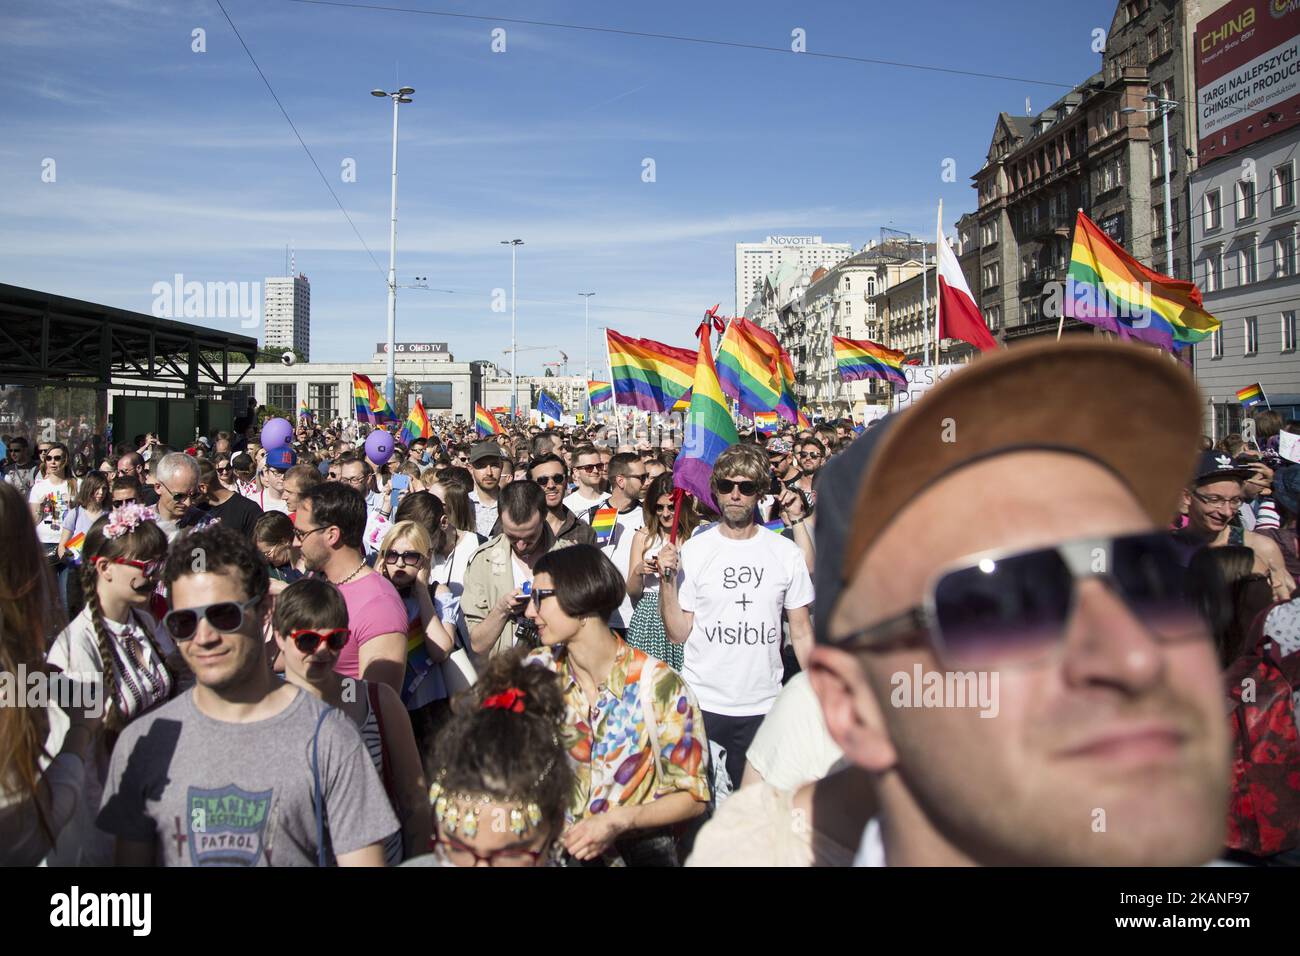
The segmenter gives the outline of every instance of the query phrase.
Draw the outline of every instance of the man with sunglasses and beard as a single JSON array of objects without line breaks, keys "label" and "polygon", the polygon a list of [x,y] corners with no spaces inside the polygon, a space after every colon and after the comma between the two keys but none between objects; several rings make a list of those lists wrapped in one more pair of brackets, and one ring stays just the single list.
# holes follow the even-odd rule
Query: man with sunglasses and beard
[{"label": "man with sunglasses and beard", "polygon": [[117,865],[226,866],[383,865],[383,840],[399,827],[359,732],[346,715],[297,687],[278,681],[266,666],[263,634],[270,608],[266,565],[252,545],[232,530],[218,525],[191,533],[169,556],[162,575],[172,606],[163,623],[197,679],[195,688],[128,725],[114,749],[97,826],[116,837]]},{"label": "man with sunglasses and beard", "polygon": [[740,787],[748,746],[781,690],[784,667],[781,655],[784,615],[798,662],[805,664],[814,639],[810,611],[815,594],[802,550],[795,543],[755,523],[756,504],[769,488],[769,463],[766,453],[753,443],[729,446],[715,462],[709,483],[723,519],[680,545],[665,544],[659,552],[661,614],[669,641],[685,645],[683,677],[699,699],[709,740],[718,742],[727,752],[726,769],[734,787]]},{"label": "man with sunglasses and beard", "polygon": [[[866,771],[879,810],[862,835],[858,865],[1183,866],[1206,863],[1224,846],[1230,755],[1220,675],[1209,631],[1188,599],[1187,582],[1166,532],[1199,442],[1203,403],[1188,372],[1159,352],[1130,344],[1088,339],[1026,346],[982,356],[902,413],[888,416],[829,465],[819,483],[816,643],[808,669],[831,735],[851,762]],[[1132,418],[1136,386],[1143,417]]]},{"label": "man with sunglasses and beard", "polygon": [[[575,544],[595,544],[596,536],[590,524],[580,520],[564,503],[568,472],[561,458],[555,454],[548,453],[532,460],[528,468],[528,477],[543,489],[546,505],[546,520],[557,539],[570,541]],[[493,531],[493,535],[500,532],[500,519]]]}]

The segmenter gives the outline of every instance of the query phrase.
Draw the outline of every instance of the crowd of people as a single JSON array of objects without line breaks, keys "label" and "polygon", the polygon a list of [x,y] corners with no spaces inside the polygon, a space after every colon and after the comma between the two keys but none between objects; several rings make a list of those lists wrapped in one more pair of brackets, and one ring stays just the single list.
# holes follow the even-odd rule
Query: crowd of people
[{"label": "crowd of people", "polygon": [[[1024,347],[981,358],[908,409],[862,428],[847,419],[742,436],[713,461],[709,501],[682,495],[673,484],[680,441],[640,434],[624,445],[604,427],[536,428],[506,421],[505,434],[480,440],[471,423],[436,420],[433,434],[371,461],[360,427],[301,420],[287,444],[264,448],[256,415],[178,449],[142,434],[74,473],[67,443],[5,436],[0,489],[0,675],[37,675],[52,688],[47,702],[0,695],[0,862],[10,865],[827,865],[1295,863],[1300,845],[1300,702],[1299,465],[1279,455],[1280,439],[1300,426],[1266,410],[1217,445],[1201,434],[1201,399],[1183,368],[1140,346],[1093,341]],[[1136,381],[1145,417],[1130,415]]]}]

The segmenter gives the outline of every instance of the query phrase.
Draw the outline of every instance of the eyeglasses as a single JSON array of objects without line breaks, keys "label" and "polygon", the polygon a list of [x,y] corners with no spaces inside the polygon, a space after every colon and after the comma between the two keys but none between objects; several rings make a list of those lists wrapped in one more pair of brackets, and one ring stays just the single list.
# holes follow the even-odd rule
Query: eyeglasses
[{"label": "eyeglasses", "polygon": [[174,492],[159,480],[158,485],[164,489],[174,500],[181,501],[192,501],[201,496],[197,490],[186,493],[179,493]]},{"label": "eyeglasses", "polygon": [[130,559],[120,558],[112,558],[112,563],[131,567],[141,571],[147,578],[156,578],[161,572],[164,563],[161,559],[145,562]]},{"label": "eyeglasses", "polygon": [[547,849],[535,850],[519,847],[509,847],[482,855],[466,845],[454,839],[435,836],[432,841],[435,845],[435,849],[449,862],[458,867],[471,867],[483,863],[490,867],[518,867],[535,866],[547,854]]},{"label": "eyeglasses", "polygon": [[729,494],[738,487],[742,495],[748,496],[752,496],[756,495],[758,488],[756,483],[748,480],[736,481],[724,479],[717,479],[716,484],[719,492],[724,495]]},{"label": "eyeglasses", "polygon": [[534,588],[531,592],[531,597],[534,607],[540,609],[541,602],[547,598],[553,596],[558,592],[554,589],[538,589]]},{"label": "eyeglasses", "polygon": [[939,573],[928,586],[923,604],[856,632],[832,639],[833,644],[856,649],[874,649],[927,634],[938,656],[952,669],[971,669],[1038,664],[1060,645],[1078,601],[1078,580],[1100,576],[1157,638],[1169,642],[1209,633],[1193,601],[1202,588],[1179,563],[1171,541],[1161,534],[1140,534],[1109,538],[1081,539],[1042,549],[976,554]]},{"label": "eyeglasses", "polygon": [[297,629],[290,632],[289,637],[301,653],[308,655],[315,653],[323,643],[327,644],[331,651],[339,651],[345,646],[350,634],[350,628],[317,629]]},{"label": "eyeglasses", "polygon": [[367,475],[362,475],[350,478],[344,477],[339,477],[338,480],[344,483],[361,486],[366,481]]},{"label": "eyeglasses", "polygon": [[134,497],[123,499],[115,499],[112,504],[113,508],[123,507],[121,506],[136,504],[138,500]]},{"label": "eyeglasses", "polygon": [[575,470],[587,473],[599,472],[603,472],[607,470],[607,466],[603,464],[591,464],[587,465],[581,465],[575,466]]},{"label": "eyeglasses", "polygon": [[674,510],[674,506],[672,502],[656,505],[654,509],[657,513],[662,513],[666,512],[670,513]]},{"label": "eyeglasses", "polygon": [[538,484],[544,486],[550,485],[563,486],[565,482],[564,474],[543,475],[535,476],[534,481]]},{"label": "eyeglasses", "polygon": [[800,451],[797,456],[802,459],[804,458],[816,460],[822,458],[822,453],[815,451]]},{"label": "eyeglasses", "polygon": [[189,608],[173,610],[164,615],[163,623],[170,635],[177,641],[191,640],[197,632],[200,617],[205,618],[213,629],[219,632],[226,633],[237,631],[243,626],[246,610],[258,604],[265,595],[260,595],[246,602],[226,601]]},{"label": "eyeglasses", "polygon": [[63,455],[48,455],[45,460],[49,463],[61,463],[67,460]]},{"label": "eyeglasses", "polygon": [[217,465],[214,470],[218,473],[223,473],[232,471],[232,469],[229,465],[223,466]]},{"label": "eyeglasses", "polygon": [[295,526],[293,531],[296,541],[303,542],[312,534],[325,530],[330,527],[334,527],[331,525],[325,525],[308,531],[304,531],[299,527]]},{"label": "eyeglasses", "polygon": [[644,482],[647,477],[647,472],[642,472],[640,473],[628,473],[623,476],[627,479],[635,479]]},{"label": "eyeglasses", "polygon": [[1229,505],[1233,509],[1239,508],[1245,500],[1239,496],[1228,498],[1216,495],[1204,495],[1193,490],[1192,495],[1204,504],[1212,507],[1216,507],[1225,504]]},{"label": "eyeglasses", "polygon": [[400,563],[403,567],[408,566],[417,567],[423,562],[425,555],[419,552],[414,551],[400,552],[394,552],[390,551],[385,556],[384,560],[386,565],[394,565]]}]

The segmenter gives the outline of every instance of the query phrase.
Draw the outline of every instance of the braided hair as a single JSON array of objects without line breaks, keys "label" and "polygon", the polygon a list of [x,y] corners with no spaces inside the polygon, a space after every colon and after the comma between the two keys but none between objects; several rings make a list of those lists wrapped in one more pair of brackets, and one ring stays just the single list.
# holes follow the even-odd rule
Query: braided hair
[{"label": "braided hair", "polygon": [[[167,552],[168,542],[165,534],[154,521],[142,520],[132,529],[111,538],[104,532],[112,516],[107,514],[96,521],[87,532],[82,551],[82,584],[103,670],[105,710],[105,730],[111,734],[119,733],[126,721],[118,704],[118,681],[114,664],[115,654],[112,637],[105,623],[98,591],[99,575],[96,565],[99,559],[123,559],[145,561],[160,560]],[[161,660],[163,656],[146,627],[145,637]]]}]

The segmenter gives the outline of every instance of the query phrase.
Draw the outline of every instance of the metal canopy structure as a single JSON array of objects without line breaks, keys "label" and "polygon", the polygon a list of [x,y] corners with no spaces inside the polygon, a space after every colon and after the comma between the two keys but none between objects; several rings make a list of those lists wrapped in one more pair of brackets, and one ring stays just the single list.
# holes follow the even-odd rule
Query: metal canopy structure
[{"label": "metal canopy structure", "polygon": [[[257,339],[75,299],[0,283],[0,382],[11,385],[46,386],[105,389],[122,387],[178,393],[191,397],[237,385],[256,363]],[[231,355],[241,356],[238,376],[231,381]]]}]

